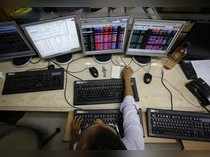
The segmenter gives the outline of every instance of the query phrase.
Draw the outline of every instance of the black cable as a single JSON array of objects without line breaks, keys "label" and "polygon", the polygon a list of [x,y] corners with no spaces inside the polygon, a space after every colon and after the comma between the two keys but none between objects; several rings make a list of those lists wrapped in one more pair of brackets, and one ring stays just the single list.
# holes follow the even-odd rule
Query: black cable
[{"label": "black cable", "polygon": [[120,56],[121,60],[125,66],[129,66],[133,61],[132,58],[128,64],[124,61],[122,56]]},{"label": "black cable", "polygon": [[80,73],[90,68],[88,67],[85,68],[79,71],[68,71],[71,73]]},{"label": "black cable", "polygon": [[176,139],[177,142],[180,146],[182,152],[184,149],[184,145],[181,139]]},{"label": "black cable", "polygon": [[210,112],[210,111],[206,106],[201,105],[209,114]]},{"label": "black cable", "polygon": [[162,68],[161,73],[161,82],[165,89],[169,92],[170,96],[171,108],[172,111],[173,109],[173,95],[169,88],[165,85],[164,80],[164,71]]},{"label": "black cable", "polygon": [[[76,109],[84,111],[88,111],[86,110],[75,106],[70,103],[67,97],[67,87],[68,77],[68,73],[66,72],[65,75],[65,79],[64,92],[64,98],[68,105]],[[68,63],[67,68],[64,70],[67,71],[68,71],[68,70],[70,63]]]},{"label": "black cable", "polygon": [[116,66],[125,67],[123,65],[117,64],[114,62],[112,58],[111,59],[112,64],[114,64]]},{"label": "black cable", "polygon": [[[79,80],[84,80],[70,73],[67,69],[68,68],[64,69],[67,74]],[[52,62],[58,66],[58,67],[63,68],[61,65],[52,60],[49,61]],[[68,62],[67,68],[69,66],[71,62],[69,64]]]},{"label": "black cable", "polygon": [[146,64],[144,64],[142,65],[136,62],[135,59],[132,58],[132,61],[137,65],[141,67],[144,67],[148,65]]},{"label": "black cable", "polygon": [[[80,108],[73,105],[68,101],[67,94],[67,89],[68,75],[72,76],[80,80],[82,80],[82,79],[76,76],[75,76],[72,74],[68,72],[69,66],[72,62],[76,61],[82,58],[81,56],[80,58],[78,58],[74,60],[73,60],[70,62],[68,64],[66,69],[64,69],[65,71],[65,78],[64,93],[64,98],[67,104],[73,108],[76,109],[86,111],[85,109]],[[52,60],[49,60],[58,66],[62,68],[64,68],[59,64],[57,63]]]}]

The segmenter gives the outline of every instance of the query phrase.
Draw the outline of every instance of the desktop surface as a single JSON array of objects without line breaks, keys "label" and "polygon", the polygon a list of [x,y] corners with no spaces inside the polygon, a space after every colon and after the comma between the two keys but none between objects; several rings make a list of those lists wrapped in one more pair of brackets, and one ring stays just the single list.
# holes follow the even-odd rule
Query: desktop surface
[{"label": "desktop surface", "polygon": [[[20,94],[4,95],[0,95],[0,110],[27,111],[67,112],[75,110],[64,100],[64,90],[58,90],[54,91],[49,91],[29,93]],[[168,92],[162,85],[160,81],[162,65],[160,60],[152,60],[150,72],[153,76],[153,81],[149,84],[145,84],[143,81],[143,74],[148,70],[148,66],[141,68],[133,62],[129,65],[136,71],[133,75],[136,79],[139,97],[141,98],[141,101],[136,103],[141,107],[142,111],[144,111],[148,108],[170,109],[170,100]],[[169,71],[165,71],[165,77],[168,87],[173,91],[174,103],[174,110],[193,111],[203,111],[196,99],[184,86],[184,85],[187,80],[184,75],[179,66],[177,66]],[[109,71],[111,71],[113,63],[104,64],[106,65],[97,64],[92,57],[87,57],[83,58],[82,54],[78,54],[73,56],[73,58],[78,60],[70,64],[69,71],[75,72],[85,68],[87,65],[93,65],[99,69],[102,69],[102,66],[106,68]],[[41,61],[37,64],[29,64],[21,68],[18,68],[14,66],[9,62],[0,63],[0,71],[4,72],[26,70],[39,68],[48,66],[48,62]],[[110,104],[89,105],[79,106],[84,109],[93,109],[91,110],[100,109],[119,109],[119,103],[112,103]],[[73,84],[76,79],[73,77],[68,76],[66,82],[67,80],[67,98],[69,102],[73,104]],[[175,143],[175,140],[169,139],[156,138],[145,136],[145,143]],[[79,73],[75,73],[76,76],[83,79],[88,80],[94,79],[87,70]],[[99,71],[99,76],[97,79],[111,78],[111,74],[108,72],[105,78],[101,70]],[[146,126],[147,128],[146,119],[143,113],[143,123],[145,134],[147,136]],[[184,141],[188,146],[190,148],[194,148],[195,142]],[[113,62],[120,62],[121,60],[118,55],[113,55]],[[2,91],[4,80],[0,79],[0,87]],[[122,55],[124,61],[129,64],[130,58],[124,58]],[[61,65],[66,69],[67,65]],[[187,101],[181,96],[183,94]],[[208,146],[208,142],[203,145]],[[181,90],[181,93],[177,92]],[[192,105],[191,102],[195,102]],[[82,57],[82,59],[79,59],[78,58]],[[198,143],[202,145],[203,143]]]},{"label": "desktop surface", "polygon": [[[133,62],[130,65],[135,72],[133,76],[136,80],[136,85],[140,102],[138,102],[144,112],[148,107],[156,108],[170,109],[170,98],[167,90],[163,86],[160,81],[161,77],[162,61],[160,60],[153,60],[151,64],[149,64],[143,68]],[[69,111],[74,109],[64,100],[64,90],[57,90],[55,91],[49,91],[30,93],[26,93],[1,96],[0,102],[0,110],[13,110],[44,111]],[[172,91],[174,96],[174,109],[177,109],[193,111],[201,111],[202,109],[199,104],[197,100],[188,90],[184,85],[188,81],[185,77],[182,71],[178,65],[170,71],[165,71],[165,78],[169,87]],[[110,79],[112,74],[111,74],[113,63],[101,64],[96,63],[92,57],[85,57],[81,54],[75,54],[72,59],[82,58],[72,63],[71,62],[69,67],[69,71],[73,72],[77,72],[90,66],[95,66],[99,71],[99,77],[96,79]],[[48,62],[42,60],[36,64],[28,64],[23,67],[16,67],[10,62],[4,62],[0,63],[0,71],[4,73],[10,72],[14,72],[30,70],[44,68],[48,67]],[[70,103],[73,104],[73,97],[74,81],[79,80],[71,76],[67,76],[67,85],[66,89],[67,93],[67,97]],[[83,108],[98,109],[110,109],[119,108],[119,103],[112,103],[110,104],[90,105],[80,106]],[[85,80],[95,80],[91,75],[87,69],[79,73],[71,73],[78,77]],[[145,84],[143,81],[143,74],[149,70],[153,77],[153,81],[149,84]],[[123,64],[119,55],[114,55],[112,60],[115,64],[119,63]],[[4,80],[0,79],[0,85],[1,91],[3,90]],[[125,58],[122,56],[127,64],[131,61],[131,58]],[[102,71],[102,67],[107,70],[105,77]],[[67,64],[61,66],[66,69]],[[186,101],[182,96],[183,94],[186,99]],[[63,77],[66,79],[66,76]]]}]

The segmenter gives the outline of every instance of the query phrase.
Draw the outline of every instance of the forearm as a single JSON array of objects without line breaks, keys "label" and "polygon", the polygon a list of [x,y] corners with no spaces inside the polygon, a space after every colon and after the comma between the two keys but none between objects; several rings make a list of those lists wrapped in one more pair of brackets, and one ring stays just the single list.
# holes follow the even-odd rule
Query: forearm
[{"label": "forearm", "polygon": [[124,138],[122,139],[127,148],[127,149],[136,150],[140,150],[144,149],[143,130],[137,110],[138,106],[132,96],[128,96],[124,98],[124,100],[121,105],[121,111],[123,114],[123,122],[124,134]]},{"label": "forearm", "polygon": [[124,96],[133,96],[133,92],[131,83],[131,79],[129,78],[125,79],[124,80]]}]

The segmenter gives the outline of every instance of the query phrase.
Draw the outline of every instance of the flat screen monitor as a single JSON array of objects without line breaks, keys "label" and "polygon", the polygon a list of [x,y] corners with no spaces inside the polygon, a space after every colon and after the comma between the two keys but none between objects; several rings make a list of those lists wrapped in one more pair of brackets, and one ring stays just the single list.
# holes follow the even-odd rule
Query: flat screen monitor
[{"label": "flat screen monitor", "polygon": [[184,59],[189,60],[197,60],[210,59],[210,41],[209,37],[210,33],[210,23],[208,22],[196,22],[193,26],[191,30],[187,35],[185,39],[186,44],[187,42],[188,48],[188,52]]},{"label": "flat screen monitor", "polygon": [[2,61],[16,58],[32,56],[36,55],[36,54],[25,38],[23,34],[15,22],[1,22],[0,25],[0,61]]},{"label": "flat screen monitor", "polygon": [[81,50],[81,49],[78,32],[77,30],[76,19],[75,17],[63,17],[59,18],[32,23],[24,25],[22,25],[22,27],[35,49],[42,59],[43,58],[50,58],[67,54],[75,52]]},{"label": "flat screen monitor", "polygon": [[128,46],[126,52],[127,55],[142,56],[166,56],[175,42],[180,33],[183,28],[185,22],[181,21],[173,21],[159,20],[155,20],[143,19],[145,20],[136,19],[134,21],[129,40],[128,42]]},{"label": "flat screen monitor", "polygon": [[81,37],[83,48],[83,50],[84,54],[89,55],[111,54],[114,53],[123,53],[124,51],[126,32],[129,18],[127,17],[104,17],[102,18],[93,18],[81,19],[80,22],[80,27]]}]

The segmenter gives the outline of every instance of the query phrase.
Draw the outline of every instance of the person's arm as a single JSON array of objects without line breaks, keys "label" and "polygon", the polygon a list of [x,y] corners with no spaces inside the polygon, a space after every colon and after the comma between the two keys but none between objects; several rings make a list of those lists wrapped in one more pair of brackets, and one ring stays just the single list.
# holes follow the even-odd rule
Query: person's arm
[{"label": "person's arm", "polygon": [[120,107],[120,109],[123,114],[123,123],[124,133],[124,137],[122,140],[126,146],[128,150],[142,150],[144,149],[143,130],[138,113],[138,106],[135,101],[133,97],[133,93],[131,83],[131,77],[133,73],[133,70],[129,67],[125,67],[123,71],[123,75],[122,75],[124,82],[124,95],[125,97]]},{"label": "person's arm", "polygon": [[123,70],[122,72],[122,76],[124,83],[124,96],[133,96],[133,92],[131,84],[131,76],[133,75],[133,71],[130,67],[126,66]]}]

